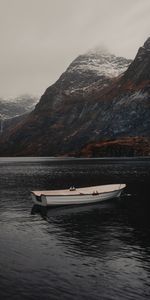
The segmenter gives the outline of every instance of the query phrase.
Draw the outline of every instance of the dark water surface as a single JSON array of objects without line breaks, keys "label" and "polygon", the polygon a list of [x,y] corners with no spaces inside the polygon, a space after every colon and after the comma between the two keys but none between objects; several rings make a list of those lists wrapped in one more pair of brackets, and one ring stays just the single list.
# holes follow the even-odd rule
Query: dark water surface
[{"label": "dark water surface", "polygon": [[[102,299],[112,300],[131,299],[137,300],[150,299],[150,159],[127,160],[123,159],[110,160],[106,159],[102,160],[77,160],[42,158],[0,158],[0,299],[23,300],[33,299],[37,300],[58,299],[64,300],[87,299],[93,300]],[[61,188],[68,188],[72,185],[80,186],[96,185],[106,183],[127,183],[127,188],[121,198],[99,204],[79,207],[57,208],[46,210],[36,211],[31,202],[30,191],[38,189]]]}]

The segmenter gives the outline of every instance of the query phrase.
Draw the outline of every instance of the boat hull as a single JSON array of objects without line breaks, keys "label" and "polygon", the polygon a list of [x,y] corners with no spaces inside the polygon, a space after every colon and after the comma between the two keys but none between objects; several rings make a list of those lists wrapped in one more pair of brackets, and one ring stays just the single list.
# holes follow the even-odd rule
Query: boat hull
[{"label": "boat hull", "polygon": [[124,187],[117,190],[112,191],[108,192],[101,193],[96,195],[97,194],[83,195],[45,195],[37,196],[33,193],[32,192],[32,197],[34,204],[35,204],[43,206],[58,206],[77,205],[81,205],[95,203],[108,200],[114,198],[119,197],[124,188]]}]

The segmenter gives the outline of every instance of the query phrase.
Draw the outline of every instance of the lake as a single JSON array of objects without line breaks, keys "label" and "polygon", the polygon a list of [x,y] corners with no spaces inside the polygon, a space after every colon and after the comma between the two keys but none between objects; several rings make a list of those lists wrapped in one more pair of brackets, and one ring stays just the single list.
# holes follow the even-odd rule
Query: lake
[{"label": "lake", "polygon": [[[150,159],[146,158],[128,159],[107,159],[27,158],[0,158],[0,239],[1,243],[0,250],[0,299],[23,300],[46,300],[50,299],[73,300],[78,299],[99,300],[116,300],[133,299],[139,300],[150,299]],[[81,187],[92,185],[106,184],[109,183],[126,183],[127,187],[120,198],[93,205],[73,207],[63,207],[48,209],[37,209],[33,206],[30,194],[31,190],[67,188],[71,186]]]}]

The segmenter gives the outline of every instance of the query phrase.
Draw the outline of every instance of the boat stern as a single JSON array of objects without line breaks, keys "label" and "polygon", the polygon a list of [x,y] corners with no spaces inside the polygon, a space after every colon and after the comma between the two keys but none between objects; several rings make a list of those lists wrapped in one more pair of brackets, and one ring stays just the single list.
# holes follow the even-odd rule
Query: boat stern
[{"label": "boat stern", "polygon": [[47,206],[47,204],[46,197],[43,195],[37,195],[36,192],[32,191],[31,194],[32,202],[33,200],[34,204],[42,206]]}]

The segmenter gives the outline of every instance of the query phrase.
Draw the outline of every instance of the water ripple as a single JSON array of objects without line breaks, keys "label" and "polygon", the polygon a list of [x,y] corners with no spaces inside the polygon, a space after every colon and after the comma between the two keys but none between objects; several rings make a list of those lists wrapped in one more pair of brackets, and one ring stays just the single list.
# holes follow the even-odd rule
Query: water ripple
[{"label": "water ripple", "polygon": [[[62,160],[49,158],[17,159],[0,159],[0,187],[1,191],[0,208],[0,238],[1,242],[0,253],[0,278],[1,286],[0,299],[25,300],[41,300],[56,299],[69,300],[82,299],[97,300],[101,299],[128,300],[134,299],[141,300],[148,300],[150,296],[150,244],[149,193],[150,163],[147,159],[137,161],[117,160],[113,161],[103,160]],[[31,203],[30,191],[35,189],[62,188],[73,185],[82,186],[102,183],[127,182],[126,192],[120,199],[91,206],[35,210]]]}]

